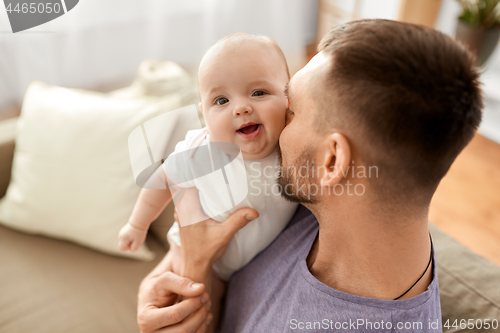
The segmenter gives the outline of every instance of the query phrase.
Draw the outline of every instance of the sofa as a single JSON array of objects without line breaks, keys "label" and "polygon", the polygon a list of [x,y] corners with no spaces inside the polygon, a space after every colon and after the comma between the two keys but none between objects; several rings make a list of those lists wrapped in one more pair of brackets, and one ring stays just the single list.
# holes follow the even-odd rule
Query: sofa
[{"label": "sofa", "polygon": [[[35,234],[29,234],[0,225],[0,333],[60,333],[67,332],[118,333],[139,332],[136,322],[137,290],[142,279],[159,262],[169,249],[164,236],[172,221],[173,207],[169,206],[152,225],[146,241],[148,247],[156,255],[153,261],[141,261],[109,255],[71,242]],[[479,331],[467,328],[470,320],[500,320],[500,268],[461,245],[431,224],[431,231],[436,251],[443,320],[443,332]],[[0,121],[0,197],[4,196],[9,185],[16,140],[17,117]]]}]

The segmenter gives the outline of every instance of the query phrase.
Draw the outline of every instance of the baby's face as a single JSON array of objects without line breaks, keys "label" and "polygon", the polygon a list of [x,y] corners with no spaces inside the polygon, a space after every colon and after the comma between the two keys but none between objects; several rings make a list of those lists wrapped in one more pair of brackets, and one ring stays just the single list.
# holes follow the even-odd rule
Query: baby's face
[{"label": "baby's face", "polygon": [[236,143],[240,148],[244,159],[249,160],[261,159],[272,153],[276,146],[281,132],[285,125],[285,116],[287,104],[287,99],[284,94],[284,88],[288,80],[288,76],[284,62],[270,47],[253,41],[249,41],[236,47],[216,52],[203,61],[199,73],[199,85],[201,101],[201,106],[212,141]]}]

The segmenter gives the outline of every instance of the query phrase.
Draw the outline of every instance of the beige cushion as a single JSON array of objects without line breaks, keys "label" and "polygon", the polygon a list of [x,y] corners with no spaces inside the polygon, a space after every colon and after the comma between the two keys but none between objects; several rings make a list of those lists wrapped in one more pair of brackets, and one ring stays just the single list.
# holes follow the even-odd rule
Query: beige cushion
[{"label": "beige cushion", "polygon": [[[459,324],[461,320],[475,319],[496,319],[500,322],[500,267],[477,255],[460,244],[431,224],[430,227],[436,252],[443,324],[448,322],[450,326],[457,320]],[[475,330],[463,330],[443,327],[444,332],[472,332]]]},{"label": "beige cushion", "polygon": [[13,118],[1,121],[0,122],[0,198],[4,196],[10,179],[12,159],[13,159],[15,130],[17,121],[17,118]]},{"label": "beige cushion", "polygon": [[[0,222],[7,226],[31,233],[36,233],[73,241],[107,253],[151,261],[153,254],[144,246],[137,253],[122,252],[117,249],[117,232],[127,222],[140,189],[134,182],[128,153],[127,138],[132,130],[149,119],[171,110],[179,108],[186,102],[186,96],[195,96],[186,92],[196,90],[193,85],[180,85],[177,92],[158,98],[132,98],[114,97],[104,94],[52,86],[39,82],[34,82],[28,87],[18,124],[15,151],[11,181],[5,197],[0,202]],[[174,146],[176,142],[182,139],[190,124],[183,124],[187,129],[182,133],[177,133],[166,146]],[[172,133],[165,133],[168,139]]]},{"label": "beige cushion", "polygon": [[165,252],[153,238],[148,238],[147,242],[150,249],[156,253],[156,260],[151,263],[104,255],[69,242],[38,236],[29,235],[8,229],[0,226],[0,265],[1,269],[0,280],[0,333],[27,333],[106,332],[135,333],[139,332],[136,321],[137,293],[140,282],[156,265],[163,257]]}]

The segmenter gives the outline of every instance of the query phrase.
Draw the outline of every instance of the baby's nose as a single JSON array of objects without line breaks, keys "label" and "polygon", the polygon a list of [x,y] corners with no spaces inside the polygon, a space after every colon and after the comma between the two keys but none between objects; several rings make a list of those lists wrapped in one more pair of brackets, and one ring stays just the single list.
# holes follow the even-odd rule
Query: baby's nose
[{"label": "baby's nose", "polygon": [[234,116],[240,116],[246,114],[250,114],[252,113],[252,109],[250,105],[243,103],[236,106],[233,113]]}]

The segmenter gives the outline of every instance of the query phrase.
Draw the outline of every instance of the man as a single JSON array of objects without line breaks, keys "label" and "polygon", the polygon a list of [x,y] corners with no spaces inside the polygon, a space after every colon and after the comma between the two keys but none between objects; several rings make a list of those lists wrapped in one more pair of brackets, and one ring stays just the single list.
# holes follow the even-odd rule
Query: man
[{"label": "man", "polygon": [[[219,327],[222,332],[331,331],[335,330],[378,331],[441,332],[441,318],[436,266],[428,230],[428,208],[436,188],[456,157],[472,138],[481,120],[482,100],[474,61],[465,50],[448,37],[427,27],[385,20],[361,20],[336,27],[324,37],[319,47],[320,53],[292,78],[287,88],[289,103],[288,123],[280,138],[283,170],[280,181],[283,196],[298,201],[311,211],[301,207],[282,234],[249,264],[233,276],[228,286]],[[143,281],[139,295],[139,324],[143,332],[177,332],[205,332],[212,317],[209,308],[216,314],[220,304],[210,273],[211,265],[221,254],[234,233],[258,214],[252,210],[243,208],[223,223],[226,228],[209,228],[214,222],[209,220],[197,228],[182,228],[191,242],[183,242],[182,254],[186,270],[201,272],[200,279],[206,285],[195,284],[170,272],[177,271],[172,265],[181,262],[179,249],[173,249],[159,266]],[[190,298],[172,306],[177,293]],[[211,302],[204,290],[205,286],[212,296]]]}]

